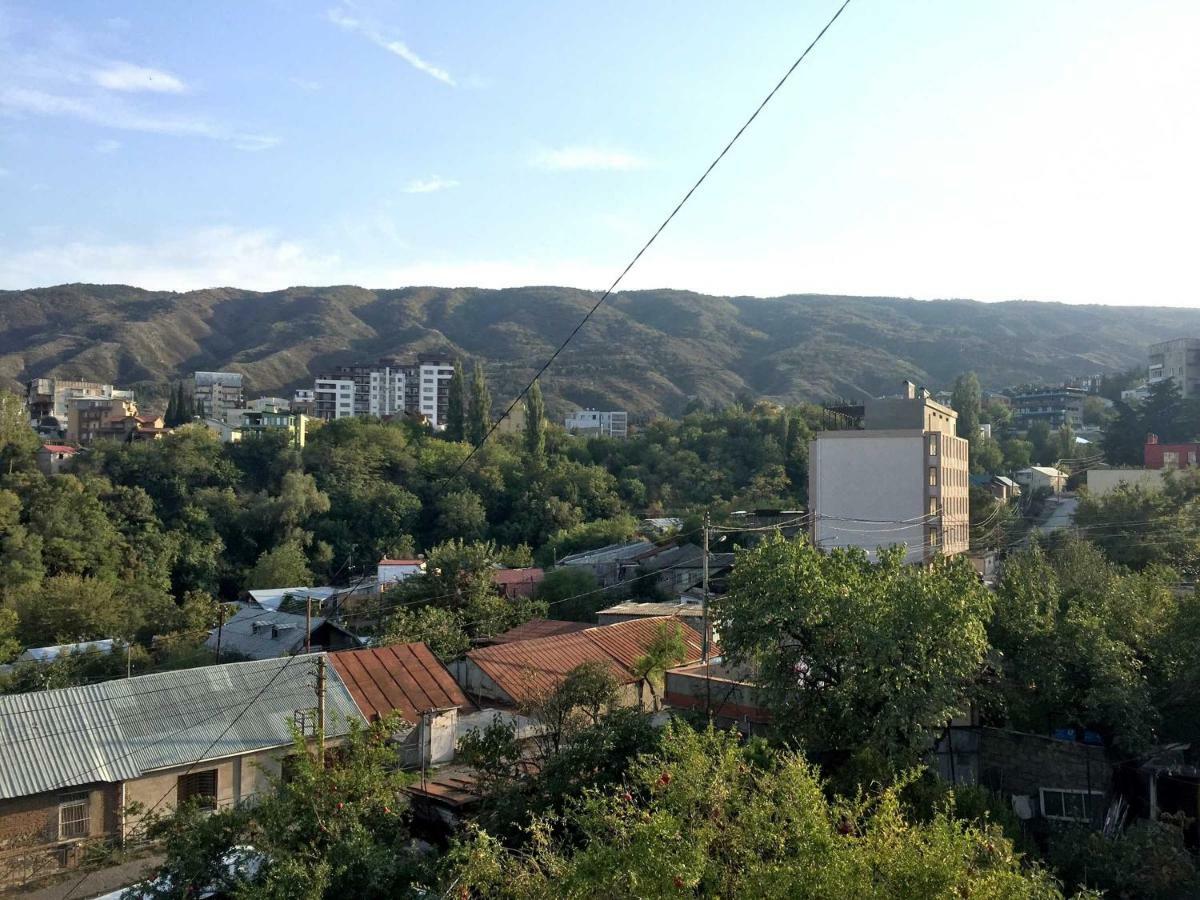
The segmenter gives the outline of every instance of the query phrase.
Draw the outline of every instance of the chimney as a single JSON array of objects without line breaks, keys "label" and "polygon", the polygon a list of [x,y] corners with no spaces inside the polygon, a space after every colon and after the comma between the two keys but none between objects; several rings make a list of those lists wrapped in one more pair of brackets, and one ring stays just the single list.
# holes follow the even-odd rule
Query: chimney
[{"label": "chimney", "polygon": [[903,391],[902,396],[907,399],[916,399],[916,384],[907,379],[902,382],[902,387]]},{"label": "chimney", "polygon": [[1148,433],[1145,441],[1147,445],[1155,445],[1159,443],[1159,439],[1157,435],[1153,433]]}]

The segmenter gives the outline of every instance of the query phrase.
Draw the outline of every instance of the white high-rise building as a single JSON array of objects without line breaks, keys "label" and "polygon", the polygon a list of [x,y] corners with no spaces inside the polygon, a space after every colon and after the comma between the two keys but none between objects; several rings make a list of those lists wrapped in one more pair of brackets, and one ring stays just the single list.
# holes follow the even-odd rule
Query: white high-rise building
[{"label": "white high-rise building", "polygon": [[602,436],[623,439],[628,436],[628,413],[624,411],[602,411],[588,409],[574,411],[565,417],[564,423],[567,430],[573,433],[588,436]]},{"label": "white high-rise building", "polygon": [[369,376],[369,392],[368,409],[370,415],[382,417],[404,413],[405,406],[405,390],[406,378],[404,369],[400,367],[385,366],[371,372]]},{"label": "white high-rise building", "polygon": [[318,418],[331,419],[354,415],[386,417],[412,413],[423,414],[434,428],[444,427],[448,403],[448,388],[454,369],[452,360],[441,355],[421,354],[415,363],[400,363],[393,359],[384,359],[373,365],[339,366],[316,380],[313,393],[313,414]]},{"label": "white high-rise building", "polygon": [[321,419],[330,420],[354,416],[354,395],[355,383],[351,379],[318,378],[314,384],[313,397],[315,416]]}]

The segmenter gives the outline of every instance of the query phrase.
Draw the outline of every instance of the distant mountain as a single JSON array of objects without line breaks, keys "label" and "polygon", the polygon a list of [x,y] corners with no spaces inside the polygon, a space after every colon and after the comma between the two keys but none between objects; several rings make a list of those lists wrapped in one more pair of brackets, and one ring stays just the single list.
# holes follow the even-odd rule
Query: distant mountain
[{"label": "distant mountain", "polygon": [[[920,301],[900,298],[793,295],[768,299],[709,296],[676,290],[627,291],[610,298],[559,359],[542,384],[552,411],[571,405],[623,408],[636,415],[680,411],[691,397],[717,402],[750,395],[792,401],[881,394],[905,377],[935,389],[949,386],[960,371],[975,370],[985,387],[1042,382],[1145,364],[1147,344],[1174,336],[1200,336],[1200,309],[1086,306],[1028,302]],[[497,290],[418,287],[379,291],[352,287],[295,288],[266,293],[226,288],[181,293],[148,291],[129,286],[76,284],[24,291],[0,291],[0,378],[12,388],[32,377],[51,375],[107,381],[135,387],[145,399],[160,397],[166,382],[198,369],[235,370],[246,374],[252,395],[289,392],[332,365],[445,348],[485,362],[497,404],[513,395],[597,298],[590,292],[556,286]]]}]

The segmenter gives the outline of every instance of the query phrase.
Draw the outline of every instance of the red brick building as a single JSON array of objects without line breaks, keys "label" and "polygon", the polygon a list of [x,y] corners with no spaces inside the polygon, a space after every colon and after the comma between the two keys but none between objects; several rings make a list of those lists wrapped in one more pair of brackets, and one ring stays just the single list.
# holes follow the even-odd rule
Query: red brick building
[{"label": "red brick building", "polygon": [[1200,462],[1200,443],[1166,444],[1160,443],[1157,435],[1149,434],[1144,449],[1144,464],[1147,469],[1182,468],[1197,466]]}]

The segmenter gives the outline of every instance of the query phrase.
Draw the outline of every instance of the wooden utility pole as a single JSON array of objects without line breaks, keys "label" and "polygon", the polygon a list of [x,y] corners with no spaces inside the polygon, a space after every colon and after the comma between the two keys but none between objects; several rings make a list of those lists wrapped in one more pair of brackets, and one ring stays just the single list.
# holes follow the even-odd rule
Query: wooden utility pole
[{"label": "wooden utility pole", "polygon": [[219,664],[221,655],[221,644],[223,629],[224,612],[225,608],[223,603],[218,603],[218,630],[215,654],[215,663]]},{"label": "wooden utility pole", "polygon": [[702,618],[702,661],[707,663],[709,655],[709,618],[708,614],[709,598],[709,549],[711,520],[709,511],[706,509],[704,516],[702,544],[702,585],[703,595]]},{"label": "wooden utility pole", "polygon": [[319,767],[324,768],[325,748],[326,664],[325,654],[318,654],[316,664],[317,680],[316,684],[317,700],[317,756]]},{"label": "wooden utility pole", "polygon": [[305,646],[305,652],[310,654],[311,650],[312,613],[312,598],[310,593],[306,599],[306,623]]}]

